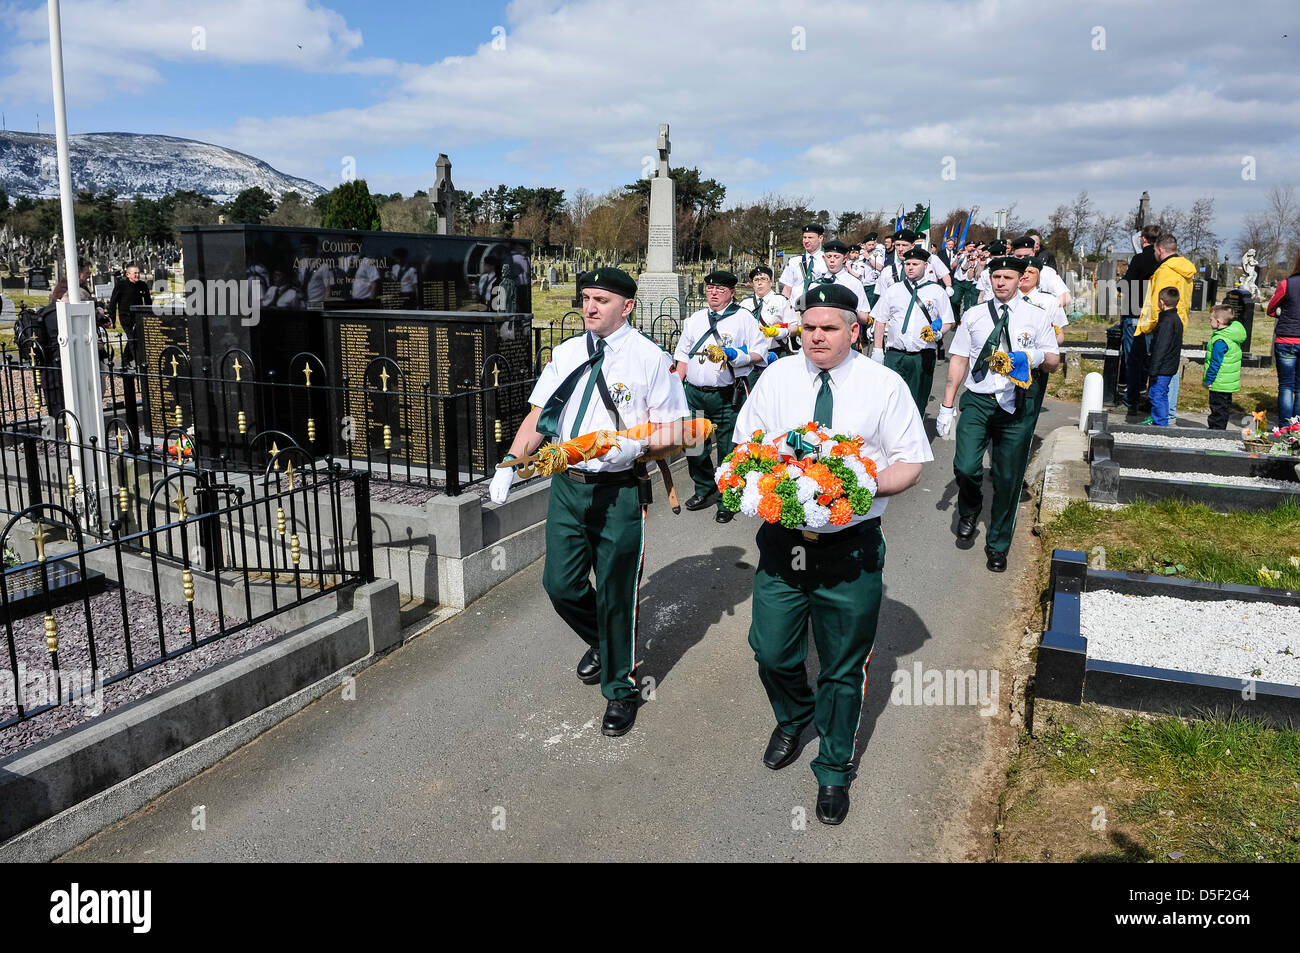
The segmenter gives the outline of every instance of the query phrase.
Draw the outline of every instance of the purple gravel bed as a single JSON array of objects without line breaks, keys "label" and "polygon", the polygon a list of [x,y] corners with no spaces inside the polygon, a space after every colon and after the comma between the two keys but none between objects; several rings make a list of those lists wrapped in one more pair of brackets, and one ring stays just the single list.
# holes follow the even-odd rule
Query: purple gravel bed
[{"label": "purple gravel bed", "polygon": [[[157,692],[279,637],[280,633],[261,623],[125,678],[84,699],[65,704],[0,731],[0,759],[83,724],[102,714]],[[112,589],[90,597],[98,666],[102,677],[110,677],[126,669],[125,633],[120,590]],[[46,649],[43,614],[39,613],[14,621],[13,631],[17,660],[24,674],[22,690],[29,699],[49,683],[50,654]],[[90,660],[84,602],[80,600],[54,609],[59,638],[59,668],[73,674],[76,683],[89,682]],[[137,665],[159,656],[159,644],[156,602],[152,597],[129,591],[125,599],[130,620],[133,658]],[[188,608],[165,603],[161,609],[168,650],[173,651],[190,641]],[[0,653],[0,721],[16,715],[14,677],[6,645]],[[194,608],[196,638],[203,639],[219,631],[216,613]],[[227,626],[238,623],[228,618]]]}]

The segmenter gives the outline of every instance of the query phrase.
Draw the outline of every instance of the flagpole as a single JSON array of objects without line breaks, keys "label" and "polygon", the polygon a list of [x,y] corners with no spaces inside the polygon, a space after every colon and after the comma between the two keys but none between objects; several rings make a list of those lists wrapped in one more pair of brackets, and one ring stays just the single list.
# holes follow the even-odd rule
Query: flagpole
[{"label": "flagpole", "polygon": [[75,228],[75,220],[70,165],[61,38],[61,24],[59,0],[48,0],[51,60],[58,169],[66,270],[69,303],[76,304],[81,302]]}]

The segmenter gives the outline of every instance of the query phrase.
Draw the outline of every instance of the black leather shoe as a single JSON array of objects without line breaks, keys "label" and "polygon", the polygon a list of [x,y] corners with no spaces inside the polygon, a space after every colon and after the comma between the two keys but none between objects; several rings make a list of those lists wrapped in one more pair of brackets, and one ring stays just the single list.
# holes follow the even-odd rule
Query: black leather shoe
[{"label": "black leather shoe", "polygon": [[689,499],[684,504],[688,510],[695,511],[717,504],[719,496],[715,491],[703,497],[696,493]]},{"label": "black leather shoe", "polygon": [[626,699],[613,699],[608,702],[601,729],[604,735],[614,737],[620,736],[628,732],[632,727],[635,721],[637,708],[637,699],[635,697]]},{"label": "black leather shoe", "polygon": [[737,513],[726,509],[717,510],[715,517],[715,521],[721,524],[725,524],[731,522]]},{"label": "black leather shoe", "polygon": [[816,808],[816,815],[818,820],[829,825],[839,825],[848,814],[849,804],[848,788],[844,786],[829,786],[823,785],[819,787]]},{"label": "black leather shoe", "polygon": [[584,655],[578,664],[576,671],[577,676],[584,684],[595,684],[601,680],[601,662],[598,650],[593,646]]},{"label": "black leather shoe", "polygon": [[1007,567],[1007,560],[1006,553],[990,551],[987,554],[987,567],[990,571],[997,572],[1004,572]]},{"label": "black leather shoe", "polygon": [[958,523],[956,531],[957,538],[963,540],[969,540],[974,536],[978,519],[978,514],[971,514],[973,515],[960,517]]},{"label": "black leather shoe", "polygon": [[773,732],[763,756],[763,764],[773,770],[778,770],[791,763],[796,757],[798,753],[798,735],[792,736],[786,733],[778,726]]}]

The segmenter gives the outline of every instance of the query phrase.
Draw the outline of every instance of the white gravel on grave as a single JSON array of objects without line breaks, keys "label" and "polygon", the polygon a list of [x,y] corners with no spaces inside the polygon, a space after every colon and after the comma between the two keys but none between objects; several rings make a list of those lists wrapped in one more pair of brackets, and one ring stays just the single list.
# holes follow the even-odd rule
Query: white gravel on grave
[{"label": "white gravel on grave", "polygon": [[1295,685],[1300,685],[1300,607],[1241,601],[1189,601],[1166,596],[1136,596],[1105,590],[1082,593],[1080,622],[1081,634],[1088,639],[1088,656],[1095,659],[1227,677]]},{"label": "white gravel on grave", "polygon": [[1139,477],[1157,479],[1167,481],[1184,481],[1201,483],[1287,490],[1300,494],[1300,482],[1259,477],[1211,474],[1200,472],[1181,472],[1159,471],[1142,468],[1121,468],[1120,475],[1125,478]]},{"label": "white gravel on grave", "polygon": [[1134,445],[1199,450],[1216,450],[1245,452],[1244,443],[1239,437],[1235,439],[1225,438],[1180,437],[1123,432],[1119,432],[1112,435],[1116,444]]}]

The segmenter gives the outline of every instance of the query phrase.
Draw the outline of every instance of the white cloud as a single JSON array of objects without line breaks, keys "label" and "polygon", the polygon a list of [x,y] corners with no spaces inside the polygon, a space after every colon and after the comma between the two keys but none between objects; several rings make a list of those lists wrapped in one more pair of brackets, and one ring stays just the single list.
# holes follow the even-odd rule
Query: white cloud
[{"label": "white cloud", "polygon": [[[66,0],[60,5],[65,78],[70,104],[83,104],[141,92],[163,82],[161,64],[246,66],[273,65],[313,72],[392,73],[397,63],[381,59],[350,61],[349,56],[363,45],[361,31],[350,28],[341,14],[304,0],[196,0],[180,4],[166,0]],[[0,11],[0,22],[9,32],[12,45],[4,60],[11,71],[0,79],[0,96],[11,100],[50,101],[49,21],[45,3],[24,9],[11,5]]]}]

